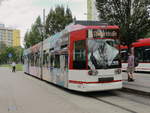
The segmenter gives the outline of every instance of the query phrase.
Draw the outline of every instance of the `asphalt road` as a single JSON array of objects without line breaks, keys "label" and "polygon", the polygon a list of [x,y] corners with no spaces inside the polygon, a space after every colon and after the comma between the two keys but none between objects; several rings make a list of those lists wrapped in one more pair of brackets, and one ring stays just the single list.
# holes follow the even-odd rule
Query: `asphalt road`
[{"label": "asphalt road", "polygon": [[0,113],[150,113],[150,98],[138,95],[129,93],[124,92],[120,91],[108,91],[104,92],[84,93],[80,93],[67,90],[45,82],[41,81],[30,76],[26,75],[21,72],[12,73],[10,69],[4,68],[0,68]]}]

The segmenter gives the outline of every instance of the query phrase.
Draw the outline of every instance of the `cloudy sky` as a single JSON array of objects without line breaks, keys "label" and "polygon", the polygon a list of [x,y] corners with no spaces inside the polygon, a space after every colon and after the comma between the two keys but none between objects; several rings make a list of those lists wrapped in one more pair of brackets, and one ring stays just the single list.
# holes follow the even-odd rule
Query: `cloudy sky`
[{"label": "cloudy sky", "polygon": [[21,30],[21,34],[22,40],[25,33],[30,27],[35,20],[38,15],[41,15],[42,18],[42,14],[44,7],[45,9],[47,14],[51,8],[55,8],[56,5],[60,4],[66,6],[64,7],[68,6],[71,9],[73,17],[74,16],[76,16],[77,19],[84,20],[86,19],[86,15],[83,14],[87,12],[86,6],[87,8],[86,1],[87,0],[0,0],[0,23],[2,23],[10,27],[13,27]]}]

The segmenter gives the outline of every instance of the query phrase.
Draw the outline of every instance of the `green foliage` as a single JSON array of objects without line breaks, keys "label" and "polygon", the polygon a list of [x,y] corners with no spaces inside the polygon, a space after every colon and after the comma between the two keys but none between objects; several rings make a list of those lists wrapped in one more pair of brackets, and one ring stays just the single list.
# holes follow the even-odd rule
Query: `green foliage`
[{"label": "green foliage", "polygon": [[[64,29],[66,25],[67,25],[73,21],[71,12],[69,8],[66,9],[62,6],[58,6],[54,9],[56,10],[51,9],[47,17],[46,21],[45,30],[46,34],[43,35],[45,36],[49,36],[61,31],[62,30]],[[38,30],[38,27],[41,26],[42,26],[41,20],[40,16],[39,16],[31,27],[30,31],[27,31],[24,37],[25,44],[25,48],[28,48],[40,42],[41,40],[42,42],[42,38]]]},{"label": "green foliage", "polygon": [[[21,59],[23,52],[23,48],[19,47],[6,47],[2,49],[0,49],[0,64],[4,64],[12,62],[12,61],[19,62],[21,61]],[[10,52],[12,55],[12,56],[10,59],[8,55]]]},{"label": "green foliage", "polygon": [[41,26],[42,22],[41,24],[41,20],[40,16],[38,16],[35,22],[31,27],[31,30],[26,32],[24,39],[25,41],[25,47],[27,48],[31,47],[31,46],[36,44],[40,42],[41,40],[42,42],[42,38],[38,30],[38,27]]},{"label": "green foliage", "polygon": [[146,34],[145,38],[150,38],[150,30],[147,35]]},{"label": "green foliage", "polygon": [[96,6],[98,10],[100,19],[102,19],[112,24],[114,24],[120,26],[120,34],[122,42],[126,44],[126,45],[130,45],[131,43],[135,41],[142,36],[142,35],[147,33],[149,29],[150,23],[149,19],[148,21],[149,14],[147,10],[147,7],[150,3],[150,1],[148,0],[96,0]]},{"label": "green foliage", "polygon": [[62,6],[58,6],[54,9],[56,10],[51,9],[47,17],[46,21],[46,25],[45,27],[47,36],[48,35],[52,35],[58,32],[59,32],[64,29],[66,25],[67,25],[73,21],[72,14],[69,8],[68,8],[65,10],[66,9]]},{"label": "green foliage", "polygon": [[[150,38],[150,28],[149,26],[148,32],[144,32],[144,33],[143,37],[146,38]],[[150,23],[150,18],[149,21]]]},{"label": "green foliage", "polygon": [[[23,71],[23,65],[21,64],[16,64],[16,71]],[[6,67],[11,69],[12,68],[11,64],[2,64],[4,65],[0,65],[0,67]]]}]

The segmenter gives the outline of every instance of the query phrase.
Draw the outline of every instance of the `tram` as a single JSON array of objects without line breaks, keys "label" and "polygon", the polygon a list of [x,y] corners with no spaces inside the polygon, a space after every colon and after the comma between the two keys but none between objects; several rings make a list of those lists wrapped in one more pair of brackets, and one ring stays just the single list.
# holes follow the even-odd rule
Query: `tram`
[{"label": "tram", "polygon": [[119,36],[119,27],[106,24],[107,23],[102,23],[98,21],[77,21],[67,26],[66,26],[64,30],[54,35],[49,37],[43,41],[29,48],[24,51],[24,72],[27,74],[32,75],[38,78],[63,87],[73,90],[84,92],[98,91],[118,89],[122,88],[121,64]]},{"label": "tram", "polygon": [[[145,39],[141,39],[136,42],[133,43],[132,46],[134,49],[135,58],[138,59],[139,64],[138,65],[135,69],[135,71],[140,72],[150,72],[150,38],[143,38]],[[121,49],[122,47],[121,51],[122,61],[122,70],[124,70],[124,72],[127,68],[127,62],[128,56],[127,52],[128,54],[128,50],[127,46],[122,46]]]}]

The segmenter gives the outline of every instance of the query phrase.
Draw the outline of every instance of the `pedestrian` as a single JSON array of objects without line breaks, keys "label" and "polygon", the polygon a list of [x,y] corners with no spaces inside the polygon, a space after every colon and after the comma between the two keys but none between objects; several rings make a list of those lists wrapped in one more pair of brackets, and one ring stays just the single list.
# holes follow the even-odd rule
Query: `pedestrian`
[{"label": "pedestrian", "polygon": [[134,81],[134,72],[135,68],[134,63],[134,54],[133,56],[134,51],[133,53],[132,51],[128,53],[128,62],[127,71],[128,77],[128,81]]},{"label": "pedestrian", "polygon": [[14,62],[12,62],[12,72],[15,72],[16,70],[16,63]]}]

